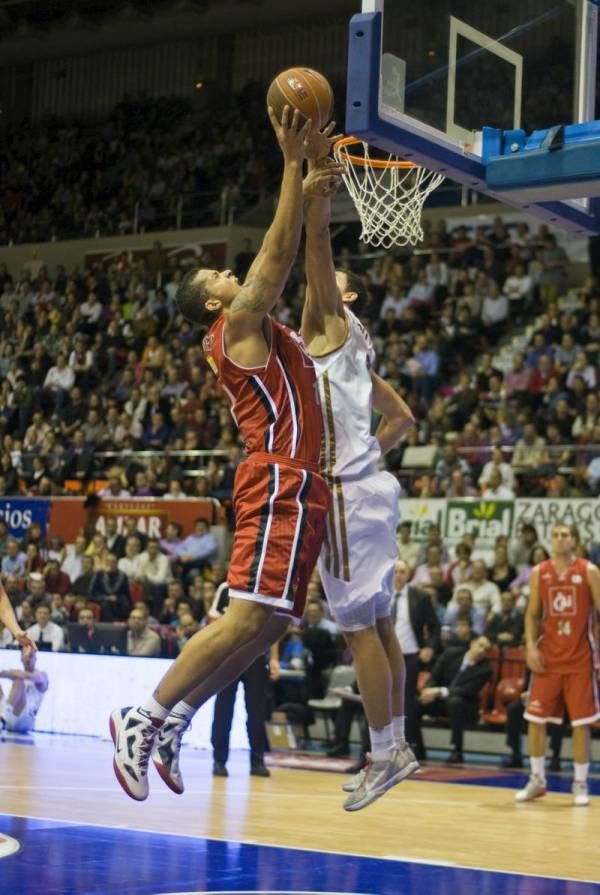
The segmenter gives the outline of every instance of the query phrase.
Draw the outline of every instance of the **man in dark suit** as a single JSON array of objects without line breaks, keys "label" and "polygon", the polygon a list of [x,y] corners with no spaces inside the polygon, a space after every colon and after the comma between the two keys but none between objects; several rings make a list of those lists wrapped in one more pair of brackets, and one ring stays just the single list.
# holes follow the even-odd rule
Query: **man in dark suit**
[{"label": "man in dark suit", "polygon": [[334,665],[335,652],[334,635],[337,631],[336,624],[324,617],[323,604],[318,600],[308,600],[303,622],[302,633],[302,640],[306,648],[310,653],[311,660],[307,669],[307,678],[309,698],[322,698],[325,694],[325,689],[324,671]]},{"label": "man in dark suit", "polygon": [[519,646],[523,642],[524,628],[524,615],[515,608],[516,596],[510,591],[501,592],[501,611],[494,613],[486,626],[485,633],[492,643],[505,647]]},{"label": "man in dark suit", "polygon": [[451,741],[453,748],[447,763],[462,763],[463,759],[462,751],[464,731],[468,723],[476,723],[479,716],[479,693],[492,675],[492,669],[486,654],[492,645],[486,636],[477,636],[472,639],[468,649],[451,647],[446,649],[436,662],[426,688],[421,692],[417,714],[418,722],[417,743],[420,751],[424,754],[421,726],[420,722],[423,715],[448,718],[451,729]]},{"label": "man in dark suit", "polygon": [[103,622],[125,621],[128,617],[132,607],[128,577],[118,568],[118,557],[114,554],[108,554],[106,559],[107,568],[96,572],[91,584],[90,595],[91,599],[101,605],[101,618]]},{"label": "man in dark suit", "polygon": [[404,560],[399,559],[395,566],[395,589],[392,606],[392,620],[404,655],[406,671],[405,692],[406,738],[410,745],[417,745],[417,682],[420,669],[430,667],[436,656],[441,650],[440,623],[428,593],[407,583],[411,571]]},{"label": "man in dark suit", "polygon": [[85,480],[90,477],[94,456],[94,446],[85,442],[84,432],[81,429],[77,429],[74,434],[72,442],[66,453],[65,476],[79,480]]},{"label": "man in dark suit", "polygon": [[[213,776],[228,777],[228,771],[226,766],[229,755],[229,745],[236,695],[239,683],[243,683],[247,716],[247,731],[250,748],[250,774],[254,776],[268,777],[271,773],[264,763],[264,754],[268,744],[264,726],[267,719],[267,706],[269,691],[269,679],[276,652],[272,649],[270,661],[266,655],[260,656],[253,661],[238,678],[218,693],[215,699],[213,721],[211,732],[211,743],[213,747]],[[226,612],[229,601],[229,591],[225,583],[218,588],[212,605],[208,613],[209,622]]]},{"label": "man in dark suit", "polygon": [[118,532],[118,522],[115,516],[108,515],[105,519],[105,532],[106,544],[109,551],[114,554],[120,559],[125,555],[125,550],[126,538]]}]

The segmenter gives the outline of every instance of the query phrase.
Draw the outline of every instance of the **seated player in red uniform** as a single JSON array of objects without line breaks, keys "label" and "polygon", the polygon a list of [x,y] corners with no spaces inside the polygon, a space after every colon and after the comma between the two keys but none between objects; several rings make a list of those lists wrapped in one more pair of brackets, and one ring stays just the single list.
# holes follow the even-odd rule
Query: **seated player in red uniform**
[{"label": "seated player in red uniform", "polygon": [[573,799],[575,805],[583,806],[589,803],[587,780],[590,758],[590,725],[600,717],[600,705],[597,676],[597,648],[594,609],[600,610],[600,570],[589,561],[575,556],[573,532],[568,524],[556,523],[551,531],[552,547],[551,557],[533,568],[530,580],[530,594],[525,623],[528,665],[532,672],[529,695],[524,716],[529,722],[531,775],[526,786],[515,795],[518,802],[529,801],[546,794],[545,759],[547,722],[562,724],[565,707],[571,720],[574,767]]},{"label": "seated player in red uniform", "polygon": [[[202,342],[205,356],[231,402],[231,411],[246,445],[247,458],[237,469],[233,499],[236,527],[228,580],[231,602],[227,613],[192,637],[150,698],[139,707],[114,710],[111,715],[111,732],[115,746],[114,769],[121,786],[132,798],[143,801],[148,795],[147,768],[150,752],[163,779],[176,793],[184,790],[177,762],[181,735],[199,705],[234,680],[283,633],[291,617],[302,617],[308,580],[319,553],[329,501],[329,488],[318,473],[321,436],[321,417],[317,399],[314,368],[299,338],[268,315],[282,292],[298,250],[302,225],[303,190],[327,188],[338,168],[317,169],[301,180],[310,122],[299,130],[299,115],[287,108],[279,125],[270,108],[269,112],[285,162],[280,197],[274,220],[242,287],[230,271],[198,269],[187,276],[177,297],[182,314],[199,326],[212,325]],[[320,137],[324,156],[329,152],[328,131]],[[311,153],[319,143],[319,135],[312,137]]]}]

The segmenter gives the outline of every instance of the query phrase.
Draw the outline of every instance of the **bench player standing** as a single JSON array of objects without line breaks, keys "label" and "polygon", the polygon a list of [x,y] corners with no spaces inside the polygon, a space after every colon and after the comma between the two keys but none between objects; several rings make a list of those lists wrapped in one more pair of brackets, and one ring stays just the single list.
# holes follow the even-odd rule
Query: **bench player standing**
[{"label": "bench player standing", "polygon": [[[286,107],[279,125],[271,108],[269,114],[285,160],[280,197],[275,218],[242,287],[230,271],[198,270],[186,276],[178,296],[181,313],[196,324],[213,323],[203,342],[204,355],[231,401],[231,410],[245,442],[248,457],[237,469],[234,493],[235,533],[228,579],[230,602],[228,612],[192,637],[149,699],[138,707],[118,709],[111,713],[111,733],[115,746],[114,770],[122,787],[133,799],[144,800],[148,795],[147,766],[159,729],[169,715],[170,736],[177,748],[181,738],[173,726],[183,729],[201,702],[231,682],[259,655],[281,636],[291,617],[302,617],[308,580],[320,548],[330,492],[318,472],[321,431],[321,416],[316,393],[314,367],[297,336],[268,316],[283,290],[298,249],[302,226],[303,187],[302,170],[310,121],[299,131],[299,114]],[[155,762],[166,783],[179,792],[178,779],[172,779],[170,762],[160,757]],[[308,176],[316,184],[330,181],[330,173],[323,171]]]},{"label": "bench player standing", "polygon": [[[369,334],[345,303],[357,298],[362,285],[349,271],[335,271],[329,231],[330,199],[317,196],[310,198],[306,210],[306,260],[307,290],[301,332],[317,371],[324,432],[320,466],[331,490],[331,506],[318,568],[332,614],[351,649],[370,734],[372,754],[366,768],[343,788],[351,792],[344,805],[347,811],[361,810],[419,767],[404,738],[404,660],[391,618],[395,565],[397,558],[396,531],[398,520],[400,485],[392,475],[377,468],[381,455],[392,448],[415,422],[410,409],[395,391],[371,370],[375,355]],[[371,433],[372,407],[383,416],[374,437]]]},{"label": "bench player standing", "polygon": [[562,724],[565,706],[571,720],[574,763],[573,800],[575,805],[584,806],[589,803],[587,780],[590,758],[590,725],[600,717],[600,704],[597,679],[597,651],[594,607],[600,611],[600,570],[588,560],[574,556],[574,536],[569,525],[556,522],[551,533],[551,558],[534,567],[530,580],[530,594],[525,620],[528,665],[532,672],[529,696],[524,716],[529,722],[529,737],[531,774],[526,787],[516,793],[515,801],[526,802],[546,794],[545,761],[547,722]]}]

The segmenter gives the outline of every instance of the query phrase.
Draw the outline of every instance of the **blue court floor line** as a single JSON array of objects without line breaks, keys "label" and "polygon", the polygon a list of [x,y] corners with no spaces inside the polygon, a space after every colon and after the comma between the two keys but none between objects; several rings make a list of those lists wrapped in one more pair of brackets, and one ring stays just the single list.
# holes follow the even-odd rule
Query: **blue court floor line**
[{"label": "blue court floor line", "polygon": [[[523,872],[514,872],[471,865],[457,864],[453,862],[420,859],[399,855],[376,856],[325,849],[319,852],[307,847],[291,847],[275,843],[263,844],[248,840],[233,840],[223,837],[203,837],[188,833],[164,832],[137,827],[112,826],[98,823],[82,823],[75,821],[0,812],[0,832],[19,837],[6,828],[6,824],[15,821],[32,822],[40,828],[48,826],[60,828],[101,830],[117,834],[139,834],[144,836],[210,843],[219,843],[237,847],[249,846],[287,852],[295,852],[305,855],[315,855],[383,862],[387,865],[400,863],[423,868],[443,868],[454,871],[504,877],[523,881],[528,880],[535,882],[536,888],[489,888],[479,886],[472,891],[478,895],[484,892],[488,895],[519,895],[593,895],[597,895],[600,890],[598,881],[547,874],[542,875]],[[447,889],[436,889],[436,895],[462,895],[471,889],[457,889],[451,886]],[[390,891],[390,895],[412,895],[413,890]],[[14,895],[1,887],[2,895]],[[388,895],[387,889],[374,895]],[[39,895],[51,895],[44,892]],[[559,884],[557,889],[554,884]]]}]

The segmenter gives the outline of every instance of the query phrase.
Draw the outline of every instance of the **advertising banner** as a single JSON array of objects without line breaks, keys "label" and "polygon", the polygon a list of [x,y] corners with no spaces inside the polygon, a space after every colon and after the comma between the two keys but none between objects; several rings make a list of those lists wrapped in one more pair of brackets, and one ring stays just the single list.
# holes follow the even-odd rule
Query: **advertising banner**
[{"label": "advertising banner", "polygon": [[469,533],[474,537],[477,548],[485,550],[493,549],[496,538],[500,535],[504,535],[510,538],[513,528],[514,505],[512,501],[452,500],[446,501],[445,522],[443,529],[443,540],[450,546],[459,542],[465,533]]},{"label": "advertising banner", "polygon": [[[104,534],[106,516],[116,516],[120,532],[126,517],[136,517],[138,530],[151,537],[163,537],[169,520],[181,523],[184,537],[192,532],[195,518],[205,518],[210,525],[220,522],[215,502],[209,498],[202,498],[186,500],[170,500],[146,498],[120,500],[103,500],[98,504],[96,528]],[[52,534],[61,536],[66,543],[73,543],[76,536],[88,521],[88,512],[84,508],[84,500],[80,498],[59,498],[52,502],[49,526]]]},{"label": "advertising banner", "polygon": [[20,539],[26,534],[27,529],[31,523],[36,522],[40,524],[43,534],[47,534],[51,501],[46,498],[20,498],[0,498],[0,519],[4,520],[13,536]]},{"label": "advertising banner", "polygon": [[552,526],[558,521],[567,523],[576,527],[584,544],[600,543],[600,500],[593,498],[553,499],[545,498],[519,498],[513,501],[488,501],[473,498],[469,499],[400,499],[400,519],[411,521],[411,538],[419,542],[426,540],[428,528],[432,524],[440,525],[444,542],[449,546],[453,546],[460,541],[465,532],[469,532],[475,537],[477,549],[490,551],[498,534],[511,538],[518,536],[524,523],[534,524],[541,543],[549,547]]},{"label": "advertising banner", "polygon": [[525,522],[535,526],[540,541],[545,545],[549,545],[552,526],[557,522],[563,522],[575,526],[583,542],[588,544],[593,542],[600,543],[600,501],[596,498],[569,498],[559,499],[537,498],[520,498],[515,501],[515,534]]},{"label": "advertising banner", "polygon": [[430,499],[409,498],[400,500],[400,521],[409,521],[411,525],[410,538],[418,542],[425,542],[430,525],[438,525],[443,531],[443,522],[446,500],[434,498]]}]

